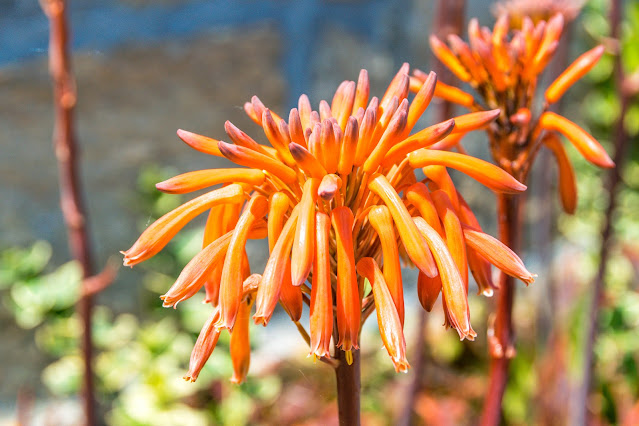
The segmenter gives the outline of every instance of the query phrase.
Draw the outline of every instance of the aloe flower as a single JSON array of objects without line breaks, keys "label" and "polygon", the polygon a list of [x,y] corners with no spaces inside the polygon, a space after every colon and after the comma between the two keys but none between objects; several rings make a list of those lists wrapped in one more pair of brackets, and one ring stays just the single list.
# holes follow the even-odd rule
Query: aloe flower
[{"label": "aloe flower", "polygon": [[[408,370],[403,332],[404,298],[400,262],[419,268],[418,294],[425,308],[430,310],[441,291],[447,324],[457,330],[461,339],[474,339],[468,304],[468,268],[481,279],[481,290],[487,295],[493,288],[490,271],[492,264],[528,283],[534,280],[514,252],[481,231],[476,219],[450,180],[446,167],[457,169],[498,192],[518,193],[526,187],[498,167],[466,155],[428,149],[451,135],[460,134],[489,125],[500,111],[474,112],[413,132],[415,125],[436,92],[436,76],[432,72],[409,101],[409,65],[404,63],[381,98],[369,96],[368,72],[362,70],[357,81],[343,81],[330,102],[320,101],[319,111],[313,110],[306,94],[299,97],[299,105],[283,118],[264,106],[256,96],[245,107],[246,114],[261,128],[269,144],[260,143],[228,121],[224,127],[231,144],[179,129],[178,135],[186,144],[203,153],[225,158],[242,167],[189,172],[157,184],[157,188],[168,193],[184,193],[205,189],[209,191],[173,210],[148,227],[124,255],[124,265],[134,266],[159,252],[184,225],[198,215],[208,211],[202,250],[187,264],[173,286],[161,297],[165,306],[174,306],[204,289],[212,312],[195,345],[186,379],[194,381],[213,350],[221,332],[230,331],[235,383],[244,380],[250,360],[248,318],[267,326],[279,302],[308,342],[311,355],[327,362],[331,356],[331,344],[351,363],[364,320],[376,309],[381,336],[397,371]],[[244,249],[248,239],[268,238],[270,255],[263,271],[255,274]],[[304,302],[310,306],[310,333],[299,323]],[[427,178],[421,179],[413,170],[423,167]]]},{"label": "aloe flower", "polygon": [[[524,183],[537,153],[542,148],[548,149],[554,154],[559,170],[559,190],[563,208],[567,213],[573,213],[576,207],[576,188],[574,172],[560,139],[564,136],[590,163],[603,168],[613,167],[614,163],[599,143],[583,129],[568,119],[549,110],[550,106],[558,102],[567,90],[594,67],[604,52],[602,44],[581,55],[544,90],[543,105],[535,105],[537,87],[543,72],[555,53],[563,30],[564,18],[560,12],[547,21],[541,20],[535,25],[532,19],[526,16],[522,18],[521,29],[513,29],[508,15],[502,13],[492,30],[486,27],[480,27],[477,19],[471,19],[468,29],[469,43],[464,42],[457,35],[450,35],[446,44],[435,36],[430,39],[431,48],[438,59],[452,71],[454,75],[471,86],[478,97],[438,81],[435,96],[463,106],[474,112],[499,109],[501,114],[486,129],[489,137],[491,152],[497,164]],[[423,71],[415,70],[411,82],[412,91],[417,91],[428,77]],[[450,148],[459,144],[460,138],[455,139],[450,135],[447,142],[440,143],[442,148]]]}]

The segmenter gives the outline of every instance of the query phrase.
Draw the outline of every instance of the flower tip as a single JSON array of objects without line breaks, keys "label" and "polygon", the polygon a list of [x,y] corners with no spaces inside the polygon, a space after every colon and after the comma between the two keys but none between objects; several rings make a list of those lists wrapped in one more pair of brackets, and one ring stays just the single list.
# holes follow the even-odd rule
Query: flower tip
[{"label": "flower tip", "polygon": [[407,373],[410,368],[410,364],[408,363],[406,359],[392,359],[395,369],[396,373]]},{"label": "flower tip", "polygon": [[491,297],[495,294],[494,293],[493,289],[489,288],[485,289],[484,289],[482,293],[484,297]]},{"label": "flower tip", "polygon": [[192,376],[188,374],[184,376],[183,377],[183,378],[185,381],[190,382],[192,383],[196,381],[197,377],[198,376]]}]

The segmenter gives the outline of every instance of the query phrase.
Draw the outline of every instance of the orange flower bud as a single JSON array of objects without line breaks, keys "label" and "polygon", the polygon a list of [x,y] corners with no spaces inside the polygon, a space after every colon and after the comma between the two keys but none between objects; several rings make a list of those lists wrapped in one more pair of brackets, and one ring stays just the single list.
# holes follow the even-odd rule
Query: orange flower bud
[{"label": "orange flower bud", "polygon": [[408,74],[410,70],[410,65],[404,62],[389,84],[386,91],[380,100],[379,104],[383,112],[387,110],[393,97],[397,97],[399,103],[407,96],[408,92],[409,81]]},{"label": "orange flower bud", "polygon": [[462,81],[467,82],[471,80],[471,76],[452,51],[440,40],[435,36],[431,34],[430,41],[430,45],[434,55]]},{"label": "orange flower bud", "polygon": [[264,133],[271,144],[276,150],[279,156],[287,166],[292,167],[296,164],[295,163],[288,149],[288,144],[291,143],[287,128],[286,134],[280,131],[280,123],[286,121],[280,120],[275,120],[272,113],[269,109],[265,109],[262,115],[262,125]]},{"label": "orange flower bud", "polygon": [[564,117],[552,112],[544,112],[539,119],[539,125],[542,129],[559,132],[565,136],[589,162],[603,168],[610,168],[614,167],[614,163],[600,144],[589,134],[576,124],[572,122]]},{"label": "orange flower bud", "polygon": [[248,232],[255,222],[262,218],[267,213],[268,207],[268,203],[266,198],[260,195],[256,195],[251,198],[244,211],[241,215],[231,237],[222,272],[219,301],[220,305],[220,322],[217,326],[221,328],[233,328],[242,297],[242,285],[244,278],[244,272],[242,266],[243,259],[245,256],[245,247],[248,236]]},{"label": "orange flower bud", "polygon": [[408,201],[418,209],[420,216],[422,216],[430,226],[434,228],[439,234],[443,236],[444,232],[440,222],[439,216],[430,195],[430,192],[425,184],[421,182],[418,182],[409,187],[405,192],[405,195]]},{"label": "orange flower bud", "polygon": [[301,123],[304,130],[312,127],[310,116],[311,116],[312,108],[308,96],[303,93],[299,98],[298,105],[298,109]]},{"label": "orange flower bud", "polygon": [[297,176],[294,170],[278,161],[250,149],[230,144],[220,141],[218,146],[222,155],[235,163],[247,167],[266,171],[288,184],[293,183],[297,181]]},{"label": "orange flower bud", "polygon": [[569,88],[594,67],[604,53],[604,45],[600,45],[586,52],[579,57],[563,72],[552,83],[546,90],[545,96],[547,102],[551,104],[557,102]]},{"label": "orange flower bud", "polygon": [[359,348],[358,342],[361,314],[361,304],[355,266],[352,230],[354,218],[350,209],[346,207],[338,207],[332,210],[331,219],[336,241],[337,251],[337,322],[339,338],[337,345],[344,351],[348,351]]},{"label": "orange flower bud", "polygon": [[270,147],[261,145],[254,140],[244,132],[227,120],[225,123],[225,130],[227,134],[233,143],[240,146],[256,151],[264,155],[270,156],[275,159],[276,157],[276,150]]},{"label": "orange flower bud", "polygon": [[325,120],[322,124],[320,136],[320,144],[323,154],[320,159],[325,168],[328,173],[336,173],[339,162],[339,157],[340,149],[339,142],[336,140],[332,122],[329,120]]},{"label": "orange flower bud", "polygon": [[423,167],[429,165],[440,165],[452,168],[461,171],[496,192],[511,193],[517,193],[525,190],[526,186],[519,182],[509,174],[500,168],[485,161],[466,155],[457,153],[427,149],[421,149],[412,153],[408,156],[410,164],[414,168]]},{"label": "orange flower bud", "polygon": [[416,226],[427,242],[434,256],[441,277],[443,298],[447,311],[447,317],[451,326],[457,330],[461,339],[466,338],[473,341],[476,334],[470,325],[470,315],[467,298],[467,293],[462,279],[456,264],[452,258],[444,241],[439,234],[420,217],[413,218]]},{"label": "orange flower bud", "polygon": [[492,122],[500,115],[501,111],[500,109],[494,109],[494,110],[474,112],[455,117],[454,116],[455,126],[452,132],[453,134],[464,133],[475,130],[481,129],[487,126]]},{"label": "orange flower bud", "polygon": [[441,291],[442,287],[441,276],[439,275],[431,278],[427,276],[420,271],[418,275],[417,288],[418,298],[422,307],[428,312],[430,313]]},{"label": "orange flower bud", "polygon": [[353,164],[358,167],[361,166],[372,149],[371,145],[371,141],[377,121],[378,101],[376,97],[373,97],[368,108],[366,109],[365,114],[362,120],[362,123],[359,127],[359,137],[355,156]]},{"label": "orange flower bud", "polygon": [[178,128],[177,133],[178,137],[182,140],[188,145],[197,150],[204,153],[220,157],[224,157],[218,148],[218,140],[210,138],[194,133],[184,130]]},{"label": "orange flower bud", "polygon": [[422,169],[426,177],[430,180],[441,190],[446,194],[453,207],[453,211],[458,214],[460,208],[460,204],[456,189],[454,184],[447,171],[446,167],[434,165],[432,166],[427,166]]},{"label": "orange flower bud", "polygon": [[181,194],[195,191],[222,183],[246,183],[252,185],[259,186],[264,182],[265,176],[261,170],[232,168],[233,169],[208,169],[195,171],[182,174],[156,184],[156,188],[164,192],[172,194]]},{"label": "orange flower bud", "polygon": [[133,266],[154,256],[189,222],[196,216],[217,205],[241,202],[244,192],[239,184],[233,184],[228,186],[202,195],[186,203],[166,214],[157,220],[146,229],[130,249],[124,253],[124,266]]},{"label": "orange flower bud", "polygon": [[326,173],[326,171],[322,164],[304,147],[295,143],[289,144],[289,149],[299,168],[309,177],[321,179]]},{"label": "orange flower bud", "polygon": [[298,110],[294,108],[290,110],[289,119],[289,129],[291,141],[305,148],[306,148],[306,140],[304,136],[304,128],[302,124]]},{"label": "orange flower bud", "polygon": [[322,198],[323,200],[328,201],[332,200],[338,192],[342,185],[342,181],[340,177],[334,174],[325,175],[320,184],[317,191],[318,196]]},{"label": "orange flower bud", "polygon": [[391,147],[382,162],[382,167],[388,167],[401,161],[408,154],[419,149],[427,147],[441,140],[452,132],[455,126],[455,122],[452,118],[445,121],[428,127],[420,131]]},{"label": "orange flower bud", "polygon": [[370,92],[370,87],[369,78],[367,70],[362,69],[359,75],[356,90],[355,100],[354,101],[352,110],[352,114],[354,114],[361,108],[365,109],[367,104]]},{"label": "orange flower bud", "polygon": [[505,273],[521,280],[527,284],[534,282],[534,275],[529,272],[519,257],[508,247],[496,238],[477,230],[464,225],[463,230],[466,243],[471,247],[479,254],[486,258],[490,262]]},{"label": "orange flower bud", "polygon": [[206,362],[210,357],[218,341],[221,330],[214,326],[220,318],[219,309],[215,309],[204,325],[199,335],[191,354],[188,373],[184,376],[184,380],[188,381],[195,382]]},{"label": "orange flower bud", "polygon": [[251,297],[241,303],[233,329],[231,330],[229,346],[230,354],[233,367],[233,375],[230,381],[237,384],[242,384],[247,375],[250,363],[250,344],[249,325],[250,313],[253,302]]},{"label": "orange flower bud", "polygon": [[261,324],[265,326],[269,321],[280,297],[282,283],[284,279],[285,274],[290,271],[289,256],[292,246],[299,209],[295,207],[280,234],[275,245],[272,250],[263,273],[262,281],[258,289],[256,300],[256,312],[253,317],[256,324]]},{"label": "orange flower bud", "polygon": [[474,99],[472,95],[460,89],[453,86],[448,85],[440,81],[438,81],[435,89],[434,96],[456,104],[464,106],[468,108],[472,108],[474,104]]},{"label": "orange flower bud", "polygon": [[380,241],[382,246],[383,270],[384,280],[387,286],[396,308],[402,327],[404,323],[404,302],[401,269],[398,249],[396,236],[394,230],[392,217],[387,206],[375,206],[368,214],[368,219],[378,235]]},{"label": "orange flower bud", "polygon": [[457,266],[467,293],[468,291],[468,269],[466,247],[464,236],[461,225],[454,208],[449,198],[445,192],[441,190],[436,190],[431,195],[439,216],[444,227],[445,236],[445,240],[450,253]]},{"label": "orange flower bud", "polygon": [[351,173],[358,143],[358,123],[355,117],[352,116],[348,118],[344,133],[339,159],[339,162],[337,172],[342,175],[346,175]]},{"label": "orange flower bud", "polygon": [[345,128],[348,119],[351,115],[355,99],[356,91],[356,87],[355,82],[349,81],[344,87],[342,91],[342,95],[336,105],[331,107],[340,128]]},{"label": "orange flower bud", "polygon": [[390,149],[401,135],[406,127],[407,113],[403,110],[398,114],[394,115],[387,128],[386,128],[379,141],[369,156],[364,163],[363,170],[366,173],[372,173],[377,169]]},{"label": "orange flower bud", "polygon": [[376,308],[378,325],[383,342],[394,365],[397,372],[406,372],[410,367],[406,358],[406,344],[403,332],[403,324],[398,314],[394,300],[384,279],[383,275],[375,261],[369,257],[365,257],[360,260],[357,265],[357,270],[361,276],[365,277],[371,284]]},{"label": "orange flower bud", "polygon": [[424,112],[430,103],[436,91],[437,79],[437,75],[431,71],[425,81],[418,90],[409,107],[406,126],[404,132],[404,136],[408,135]]},{"label": "orange flower bud", "polygon": [[311,292],[310,317],[310,354],[319,357],[330,357],[330,344],[333,327],[333,314],[329,243],[330,235],[330,219],[325,213],[317,212],[316,217],[316,233],[315,256],[313,270],[313,276]]},{"label": "orange flower bud", "polygon": [[389,210],[397,227],[400,237],[408,255],[413,263],[424,273],[431,277],[437,275],[437,270],[431,253],[422,236],[417,229],[410,216],[404,204],[394,189],[385,177],[379,174],[374,176],[368,187],[370,191],[380,197]]},{"label": "orange flower bud", "polygon": [[549,133],[545,136],[543,141],[546,147],[552,151],[556,159],[558,166],[558,175],[560,197],[563,209],[566,213],[571,214],[575,212],[577,205],[577,189],[575,173],[569,158],[561,142],[555,133]]},{"label": "orange flower bud", "polygon": [[305,183],[303,189],[303,194],[299,204],[298,218],[293,245],[291,264],[291,278],[294,286],[299,286],[305,282],[313,263],[315,239],[315,205],[317,197],[317,192],[320,182],[318,179],[310,178]]}]

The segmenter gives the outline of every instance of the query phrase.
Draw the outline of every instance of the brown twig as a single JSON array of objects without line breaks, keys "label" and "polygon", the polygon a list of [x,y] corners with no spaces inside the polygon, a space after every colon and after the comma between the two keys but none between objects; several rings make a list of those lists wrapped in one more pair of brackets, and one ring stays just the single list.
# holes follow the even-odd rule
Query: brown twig
[{"label": "brown twig", "polygon": [[[410,345],[414,348],[414,360],[412,364],[412,379],[406,390],[405,402],[398,421],[399,426],[410,426],[412,419],[414,406],[421,386],[426,358],[424,349],[425,341],[425,335],[424,330],[426,326],[428,312],[421,310],[414,342]],[[435,33],[440,38],[444,39],[450,34],[462,35],[465,12],[465,0],[439,0],[437,3],[434,23]],[[450,82],[454,79],[453,74],[440,62],[434,59],[432,68],[438,76],[438,80]],[[454,104],[443,100],[439,105],[437,122],[445,121],[453,116]]]},{"label": "brown twig", "polygon": [[82,350],[84,365],[83,392],[83,402],[86,425],[95,425],[95,411],[94,378],[92,364],[93,353],[91,332],[92,294],[106,287],[113,279],[115,273],[110,267],[97,276],[93,276],[91,249],[88,236],[86,217],[81,192],[78,157],[74,125],[74,108],[77,100],[75,79],[71,67],[71,56],[69,46],[69,26],[66,15],[66,0],[42,0],[41,5],[50,22],[49,69],[53,83],[53,93],[55,116],[55,125],[53,135],[53,144],[58,163],[61,208],[67,229],[69,247],[72,257],[80,263],[83,277],[81,294],[76,306],[83,323]]},{"label": "brown twig", "polygon": [[[615,153],[613,160],[617,166],[608,172],[605,188],[609,196],[604,226],[602,231],[598,270],[592,285],[592,297],[589,308],[586,339],[584,346],[583,380],[574,404],[573,424],[578,425],[587,424],[587,405],[588,395],[593,383],[594,353],[594,346],[598,333],[599,313],[604,295],[604,275],[608,264],[610,247],[613,235],[613,216],[615,211],[618,193],[621,182],[621,171],[627,155],[628,143],[628,137],[624,128],[624,118],[631,100],[629,92],[624,90],[624,73],[621,61],[621,52],[617,50],[614,65],[614,77],[617,94],[621,102],[620,112],[615,125],[613,136]],[[620,35],[620,25],[623,2],[619,0],[614,0],[610,11],[611,33],[611,38],[617,41]]]}]

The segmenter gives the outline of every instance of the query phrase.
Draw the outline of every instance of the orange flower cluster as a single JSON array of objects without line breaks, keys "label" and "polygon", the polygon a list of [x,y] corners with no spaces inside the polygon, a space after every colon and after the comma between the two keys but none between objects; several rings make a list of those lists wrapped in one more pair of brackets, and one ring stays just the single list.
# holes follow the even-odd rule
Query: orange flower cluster
[{"label": "orange flower cluster", "polygon": [[[447,166],[462,171],[496,191],[512,193],[523,191],[526,187],[500,168],[467,155],[427,149],[450,135],[461,134],[488,125],[500,111],[475,112],[410,133],[436,92],[436,76],[432,72],[409,101],[409,64],[403,65],[381,98],[369,97],[368,73],[362,69],[358,81],[343,81],[330,103],[322,100],[315,112],[305,94],[299,98],[299,105],[284,119],[267,109],[257,97],[245,105],[245,112],[261,127],[270,145],[261,144],[229,122],[224,126],[231,144],[181,130],[178,137],[196,150],[230,160],[243,168],[201,170],[187,173],[157,184],[157,188],[168,193],[186,193],[222,184],[177,208],[150,225],[124,256],[124,264],[132,266],[157,254],[186,223],[208,210],[202,250],[187,264],[172,287],[161,297],[165,306],[175,306],[204,288],[213,310],[196,343],[186,379],[194,381],[213,350],[223,329],[230,330],[235,383],[244,380],[250,359],[248,323],[255,304],[254,322],[266,325],[280,302],[309,344],[312,356],[329,359],[331,340],[352,360],[351,350],[358,349],[361,324],[376,309],[381,336],[397,371],[408,370],[403,332],[404,302],[400,257],[419,268],[418,297],[424,307],[430,311],[441,291],[447,325],[456,329],[461,338],[474,339],[467,298],[469,266],[484,294],[492,293],[491,264],[529,284],[534,279],[514,252],[484,232],[447,173]],[[262,274],[252,274],[245,247],[248,239],[268,238],[270,255]],[[303,303],[310,305],[310,337],[299,322]],[[422,167],[427,178],[419,180],[414,170]]]},{"label": "orange flower cluster", "polygon": [[[524,17],[520,29],[512,29],[507,14],[500,16],[492,31],[488,28],[479,26],[477,19],[471,20],[468,28],[469,44],[454,35],[448,36],[448,45],[432,35],[430,41],[433,52],[460,80],[469,84],[479,95],[481,101],[463,90],[438,82],[434,95],[468,108],[472,111],[500,109],[499,117],[487,128],[493,157],[500,166],[524,183],[537,151],[542,147],[552,150],[558,164],[560,197],[565,211],[572,213],[576,207],[576,188],[574,172],[565,150],[560,141],[560,135],[565,136],[588,161],[600,167],[614,167],[613,162],[599,143],[590,135],[576,124],[549,110],[549,106],[557,102],[569,88],[593,67],[604,52],[603,46],[598,46],[583,54],[572,63],[544,92],[545,104],[540,108],[534,107],[537,86],[540,76],[550,61],[558,45],[564,22],[563,14],[557,14],[547,21],[540,21],[535,25],[530,18]],[[415,92],[429,76],[416,69],[411,80],[411,87]],[[446,148],[454,146],[460,140],[450,138]],[[533,116],[536,110],[541,110],[538,116]]]}]

